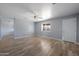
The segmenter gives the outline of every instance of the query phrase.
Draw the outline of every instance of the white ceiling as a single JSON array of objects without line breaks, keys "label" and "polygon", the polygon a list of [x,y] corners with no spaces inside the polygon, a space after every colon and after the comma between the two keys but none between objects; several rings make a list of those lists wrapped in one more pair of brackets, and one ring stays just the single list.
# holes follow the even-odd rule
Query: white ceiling
[{"label": "white ceiling", "polygon": [[24,17],[29,19],[34,20],[33,16],[35,15],[32,13],[35,13],[41,17],[42,17],[42,19],[38,19],[39,21],[48,19],[49,18],[53,18],[65,16],[71,15],[79,13],[79,4],[77,3],[57,3],[54,5],[51,3],[8,3],[10,4],[6,3],[7,4],[0,3],[0,16],[7,16],[14,17],[12,16],[19,17]]}]

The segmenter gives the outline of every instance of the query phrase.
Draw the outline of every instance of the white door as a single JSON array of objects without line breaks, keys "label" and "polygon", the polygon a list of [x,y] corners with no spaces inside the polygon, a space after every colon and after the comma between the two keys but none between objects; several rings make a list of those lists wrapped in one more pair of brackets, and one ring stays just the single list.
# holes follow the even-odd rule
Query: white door
[{"label": "white door", "polygon": [[70,18],[68,19],[64,19],[62,22],[62,40],[73,42],[76,42],[76,18]]}]

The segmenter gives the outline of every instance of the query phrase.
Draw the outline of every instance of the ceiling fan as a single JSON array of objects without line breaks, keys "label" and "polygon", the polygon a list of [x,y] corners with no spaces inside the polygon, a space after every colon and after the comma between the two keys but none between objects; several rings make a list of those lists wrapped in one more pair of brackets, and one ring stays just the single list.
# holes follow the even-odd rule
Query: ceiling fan
[{"label": "ceiling fan", "polygon": [[35,16],[32,18],[37,19],[43,19],[43,18],[37,15],[33,15]]},{"label": "ceiling fan", "polygon": [[37,20],[40,19],[44,19],[42,17],[38,15],[39,14],[30,9],[27,10],[27,11],[33,14],[33,19]]},{"label": "ceiling fan", "polygon": [[38,15],[39,13],[32,11],[33,15],[33,17],[35,20],[40,19],[42,19],[42,17]]},{"label": "ceiling fan", "polygon": [[[34,19],[44,19],[38,15],[32,11],[32,12],[34,15]],[[52,3],[52,5],[56,5],[56,3]]]}]

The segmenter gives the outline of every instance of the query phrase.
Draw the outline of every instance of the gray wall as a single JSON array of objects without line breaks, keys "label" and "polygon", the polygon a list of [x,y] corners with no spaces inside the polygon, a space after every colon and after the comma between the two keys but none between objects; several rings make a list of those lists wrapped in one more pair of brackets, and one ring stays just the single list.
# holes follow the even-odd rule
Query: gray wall
[{"label": "gray wall", "polygon": [[5,36],[6,35],[13,34],[14,29],[13,24],[14,26],[14,19],[13,18],[9,18],[5,17],[7,18],[3,17],[1,19],[1,37]]},{"label": "gray wall", "polygon": [[[52,19],[54,20],[50,19],[49,21],[37,22],[35,24],[35,34],[38,36],[45,36],[54,38],[58,39],[62,39],[62,20],[60,19],[54,19],[56,20]],[[51,24],[51,28],[50,32],[42,31],[41,30],[41,24],[44,24],[42,23],[47,23]]]},{"label": "gray wall", "polygon": [[[25,36],[25,37],[33,36],[34,35],[34,22],[31,20],[30,19],[22,18],[22,17],[15,17],[11,19],[5,18],[3,17],[3,18],[0,18],[0,38],[1,36],[3,37],[5,34],[7,34],[7,31],[9,33],[9,32],[12,32],[14,35],[15,38],[20,38]],[[10,23],[8,23],[8,20],[13,22],[11,24]],[[14,31],[12,31],[13,29]],[[13,23],[13,25],[12,24]],[[9,26],[7,27],[7,26]],[[9,25],[10,25],[10,26]],[[11,25],[12,25],[12,26]],[[11,27],[10,26],[11,26]]]},{"label": "gray wall", "polygon": [[0,20],[0,39],[1,37],[1,18]]},{"label": "gray wall", "polygon": [[14,30],[15,38],[17,37],[21,37],[28,36],[26,37],[31,36],[34,34],[34,25],[33,21],[29,20],[31,19],[21,18],[16,18],[15,16],[14,25]]},{"label": "gray wall", "polygon": [[[58,18],[48,20],[39,22],[35,22],[35,35],[38,36],[45,36],[54,38],[58,39],[62,39],[62,20],[66,19],[64,20],[71,18],[72,20],[72,18],[77,16],[78,15],[72,15],[74,16],[70,16]],[[41,24],[43,24],[44,23],[50,23],[51,25],[51,31],[50,32],[42,31],[41,30]],[[79,41],[79,35],[78,37],[79,33],[79,16],[78,16],[77,25],[77,29],[78,27],[77,32],[78,32],[77,35],[77,41]]]},{"label": "gray wall", "polygon": [[77,42],[79,42],[79,15],[77,18]]}]

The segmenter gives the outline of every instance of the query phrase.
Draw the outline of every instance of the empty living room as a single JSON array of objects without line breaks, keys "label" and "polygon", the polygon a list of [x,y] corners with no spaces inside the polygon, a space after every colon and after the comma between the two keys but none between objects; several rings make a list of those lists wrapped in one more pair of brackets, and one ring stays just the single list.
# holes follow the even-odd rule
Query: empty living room
[{"label": "empty living room", "polygon": [[0,56],[79,56],[79,3],[0,3]]}]

